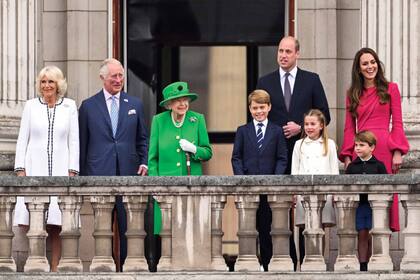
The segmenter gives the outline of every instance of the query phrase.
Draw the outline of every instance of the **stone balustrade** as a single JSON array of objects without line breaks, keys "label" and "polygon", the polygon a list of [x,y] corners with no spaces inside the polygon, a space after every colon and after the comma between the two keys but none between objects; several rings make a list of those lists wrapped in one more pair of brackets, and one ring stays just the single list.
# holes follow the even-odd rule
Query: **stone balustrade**
[{"label": "stone balustrade", "polygon": [[30,226],[27,235],[29,239],[29,256],[24,268],[24,272],[48,272],[49,268],[46,253],[45,211],[50,195],[58,196],[62,215],[62,255],[58,268],[60,272],[74,273],[83,271],[78,248],[80,235],[79,215],[83,198],[88,196],[94,211],[94,228],[93,235],[95,242],[94,257],[90,266],[90,272],[115,272],[111,247],[112,239],[111,218],[115,195],[122,195],[127,212],[127,224],[128,254],[124,269],[129,272],[148,271],[144,253],[144,242],[146,234],[144,226],[144,215],[149,195],[153,195],[160,204],[162,212],[162,248],[158,271],[227,271],[222,254],[222,213],[228,196],[233,196],[238,213],[238,239],[239,253],[235,266],[236,271],[255,272],[259,271],[256,246],[256,212],[259,201],[259,194],[267,194],[272,211],[273,257],[269,267],[270,271],[293,271],[293,265],[289,255],[289,210],[292,205],[292,194],[300,194],[304,197],[303,205],[306,210],[306,227],[304,232],[306,249],[305,259],[301,267],[302,271],[326,271],[322,241],[324,231],[321,225],[321,213],[327,194],[333,194],[337,216],[338,254],[335,264],[335,271],[356,272],[359,266],[356,254],[357,234],[355,227],[355,211],[360,193],[368,193],[373,212],[373,253],[369,268],[373,271],[393,271],[389,249],[390,235],[388,213],[393,193],[399,193],[407,221],[401,228],[406,247],[400,266],[401,271],[420,271],[420,175],[367,175],[359,176],[340,175],[336,176],[246,176],[224,177],[209,176],[195,177],[28,177],[24,178],[0,177],[0,272],[13,272],[17,270],[12,255],[12,214],[16,196],[25,196],[30,216]]}]

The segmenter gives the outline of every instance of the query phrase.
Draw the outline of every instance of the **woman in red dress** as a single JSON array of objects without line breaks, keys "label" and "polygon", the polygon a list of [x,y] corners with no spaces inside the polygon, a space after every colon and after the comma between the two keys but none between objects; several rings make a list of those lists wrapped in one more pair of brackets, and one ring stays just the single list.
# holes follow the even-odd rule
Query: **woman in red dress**
[{"label": "woman in red dress", "polygon": [[[378,160],[384,163],[388,174],[397,174],[402,163],[402,155],[406,154],[409,149],[409,145],[403,129],[401,106],[401,97],[397,84],[386,80],[384,76],[383,66],[380,61],[375,51],[369,48],[362,48],[356,54],[353,62],[351,86],[347,92],[346,103],[346,111],[343,143],[339,158],[344,163],[346,169],[350,162],[356,158],[354,147],[354,137],[357,132],[368,130],[375,134],[377,140],[376,147],[373,154]],[[394,194],[392,206],[390,212],[390,222],[389,226],[392,231],[399,231],[398,198],[398,194]],[[371,255],[369,254],[359,254],[359,261],[366,265],[366,269],[360,270],[367,270],[367,264]],[[369,234],[359,234],[359,242],[365,245],[369,244]],[[362,252],[367,252],[366,247]]]},{"label": "woman in red dress", "polygon": [[351,85],[347,93],[346,104],[346,112],[343,145],[340,154],[340,160],[344,162],[346,168],[351,161],[357,157],[354,151],[354,136],[357,131],[369,130],[374,133],[377,138],[376,148],[373,153],[376,158],[384,163],[389,174],[398,172],[402,162],[402,156],[408,152],[409,145],[403,129],[401,106],[401,97],[397,84],[386,80],[384,76],[383,67],[375,51],[369,48],[362,48],[356,54],[353,64]]}]

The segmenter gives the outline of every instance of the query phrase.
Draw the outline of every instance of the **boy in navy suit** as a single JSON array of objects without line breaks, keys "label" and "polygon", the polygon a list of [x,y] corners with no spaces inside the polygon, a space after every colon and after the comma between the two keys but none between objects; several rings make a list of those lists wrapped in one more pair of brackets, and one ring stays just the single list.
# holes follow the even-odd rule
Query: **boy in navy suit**
[{"label": "boy in navy suit", "polygon": [[[253,120],[245,125],[238,127],[236,134],[231,161],[233,169],[234,175],[257,175],[284,174],[287,166],[287,147],[282,128],[268,120],[267,116],[271,109],[270,95],[264,90],[254,90],[248,97],[248,104]],[[268,265],[272,256],[272,244],[270,232],[271,228],[271,210],[267,201],[267,195],[260,195],[260,204],[257,213],[257,229],[259,233],[260,257],[260,261],[265,271],[268,271]]]}]

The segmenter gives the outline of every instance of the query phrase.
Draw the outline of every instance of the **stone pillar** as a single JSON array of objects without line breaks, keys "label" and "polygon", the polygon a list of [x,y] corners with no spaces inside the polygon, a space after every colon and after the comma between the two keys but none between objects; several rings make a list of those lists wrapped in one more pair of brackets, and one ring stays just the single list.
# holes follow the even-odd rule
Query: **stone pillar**
[{"label": "stone pillar", "polygon": [[50,270],[49,264],[46,255],[46,239],[47,235],[44,224],[45,218],[44,214],[47,208],[47,203],[49,203],[49,198],[50,197],[46,196],[38,197],[25,197],[26,203],[27,201],[30,218],[30,227],[27,236],[29,240],[29,251],[27,260],[24,268],[24,272],[49,272]]},{"label": "stone pillar", "polygon": [[13,170],[13,165],[16,139],[18,134],[19,124],[19,120],[26,100],[35,96],[34,88],[36,68],[37,44],[37,28],[38,24],[37,17],[37,8],[39,1],[35,1],[23,0],[19,1],[13,0],[3,0],[0,4],[0,171]]},{"label": "stone pillar", "polygon": [[144,213],[146,208],[147,200],[147,196],[124,196],[124,203],[127,210],[127,230],[126,234],[127,238],[127,257],[124,264],[124,272],[148,271],[148,267],[147,262],[144,255],[144,241],[146,234],[144,227]]},{"label": "stone pillar", "polygon": [[291,232],[289,229],[289,210],[293,199],[291,195],[268,195],[268,199],[272,213],[272,227],[271,232],[273,247],[273,256],[270,263],[269,268],[270,271],[293,271],[293,263],[290,257],[289,247],[289,243]]},{"label": "stone pillar", "polygon": [[79,256],[79,239],[81,234],[79,229],[80,221],[80,211],[83,199],[82,196],[59,196],[59,202],[62,213],[62,230],[60,234],[61,238],[62,246],[62,253],[61,258],[59,264],[57,268],[59,272],[83,272],[83,266],[81,260]]},{"label": "stone pillar", "polygon": [[420,223],[419,219],[420,215],[420,195],[416,194],[406,194],[401,196],[401,200],[406,212],[407,222],[407,227],[403,230],[405,247],[404,254],[400,267],[401,271],[420,271]]},{"label": "stone pillar", "polygon": [[112,227],[111,223],[112,219],[112,211],[114,206],[115,200],[115,196],[92,196],[91,199],[92,206],[94,210],[94,231],[93,235],[95,240],[95,255],[90,266],[90,272],[115,272],[116,268],[112,256]]},{"label": "stone pillar", "polygon": [[373,218],[372,241],[372,256],[369,263],[369,271],[384,270],[393,271],[393,264],[390,255],[390,240],[391,232],[389,228],[389,204],[392,199],[392,195],[388,194],[369,194],[369,199],[372,209]]},{"label": "stone pillar", "polygon": [[12,231],[12,214],[16,198],[8,196],[0,196],[0,217],[2,217],[0,220],[0,272],[16,272],[16,265],[14,260],[12,257],[12,239],[14,235]]},{"label": "stone pillar", "polygon": [[362,46],[370,47],[376,50],[380,59],[384,64],[386,77],[390,80],[398,84],[402,98],[402,109],[404,126],[410,145],[410,150],[407,156],[404,157],[403,168],[410,170],[420,170],[420,131],[419,127],[420,111],[419,107],[420,87],[420,23],[419,19],[420,11],[420,5],[419,1],[385,1],[367,0],[365,1],[360,1],[361,5],[360,20],[361,18],[361,36]]},{"label": "stone pillar", "polygon": [[326,271],[326,266],[323,255],[323,245],[322,247],[324,233],[321,222],[322,212],[323,206],[325,205],[326,195],[304,195],[303,206],[305,210],[305,229],[303,232],[305,239],[305,257],[303,262],[301,266],[301,271]]},{"label": "stone pillar", "polygon": [[335,195],[334,198],[335,202],[335,206],[338,210],[337,233],[339,239],[338,256],[335,264],[334,271],[359,271],[359,262],[356,255],[357,239],[357,232],[355,228],[355,215],[358,197],[358,195],[346,195]]},{"label": "stone pillar", "polygon": [[212,257],[211,264],[213,270],[217,270],[226,271],[227,267],[226,263],[222,255],[222,238],[224,234],[222,228],[222,222],[223,210],[225,206],[226,202],[226,195],[220,195],[218,196],[212,196],[211,201],[211,243],[212,241],[211,248],[212,252],[211,257]]},{"label": "stone pillar", "polygon": [[235,266],[235,271],[258,271],[260,266],[258,260],[256,256],[256,238],[258,234],[256,230],[256,212],[258,207],[259,197],[258,195],[237,195],[235,199],[236,208],[238,209],[238,220],[239,227],[237,235],[238,237],[239,250],[239,254]]},{"label": "stone pillar", "polygon": [[172,196],[161,196],[156,199],[159,201],[159,205],[161,209],[162,217],[162,228],[160,233],[162,245],[161,257],[159,261],[158,268],[159,271],[171,270],[173,269],[172,258],[172,236],[173,238],[172,229],[172,200],[173,202]]}]

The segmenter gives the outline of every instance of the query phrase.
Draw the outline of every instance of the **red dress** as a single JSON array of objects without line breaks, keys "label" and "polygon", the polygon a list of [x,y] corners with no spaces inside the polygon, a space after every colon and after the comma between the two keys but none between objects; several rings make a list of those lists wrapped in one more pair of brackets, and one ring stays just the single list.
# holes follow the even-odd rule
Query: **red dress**
[{"label": "red dress", "polygon": [[[402,154],[406,154],[409,149],[409,144],[405,135],[402,122],[401,101],[400,93],[396,83],[389,83],[388,91],[390,95],[390,102],[384,104],[380,104],[379,97],[376,92],[376,87],[367,88],[363,90],[357,110],[358,113],[357,122],[353,117],[350,112],[346,109],[343,145],[339,157],[342,162],[346,156],[350,156],[353,161],[356,157],[354,150],[354,139],[356,127],[358,131],[368,130],[374,133],[377,139],[377,144],[373,153],[376,158],[384,163],[388,173],[392,174],[392,158],[394,150],[399,150]],[[346,107],[349,108],[350,101],[348,97],[346,99]],[[390,128],[390,121],[392,124]]]}]

